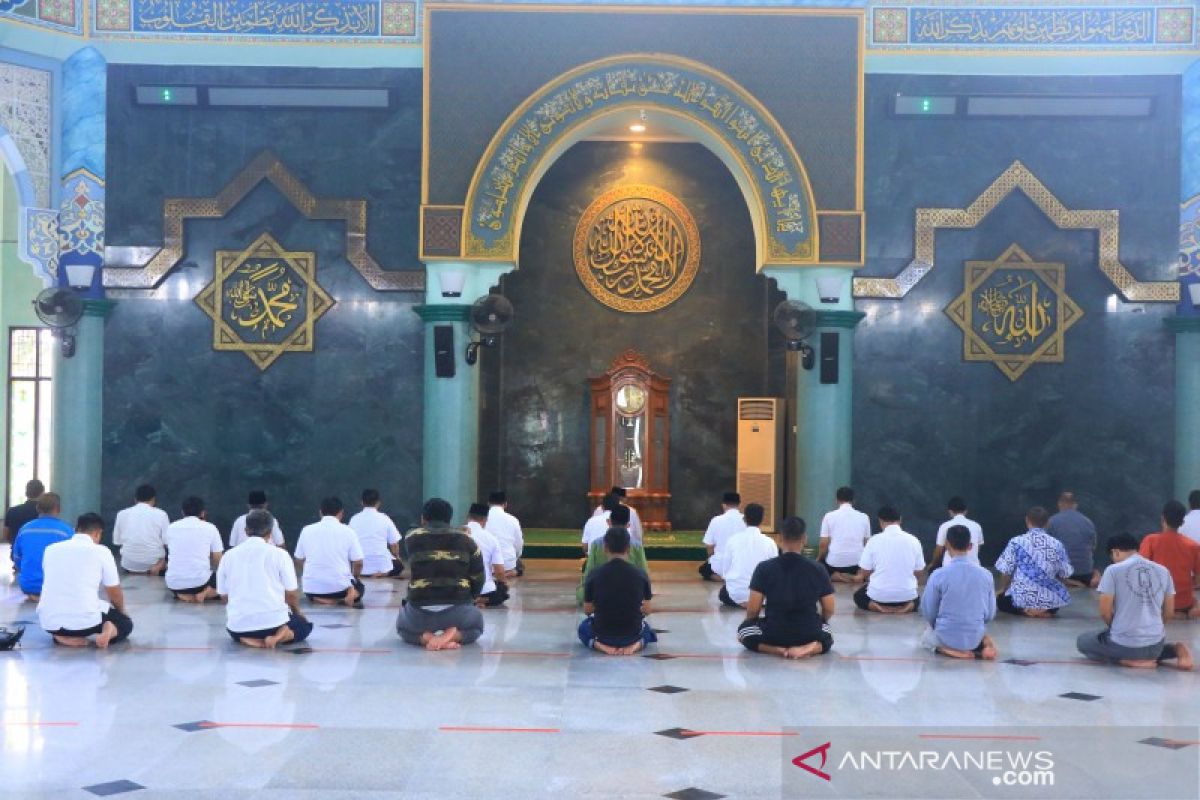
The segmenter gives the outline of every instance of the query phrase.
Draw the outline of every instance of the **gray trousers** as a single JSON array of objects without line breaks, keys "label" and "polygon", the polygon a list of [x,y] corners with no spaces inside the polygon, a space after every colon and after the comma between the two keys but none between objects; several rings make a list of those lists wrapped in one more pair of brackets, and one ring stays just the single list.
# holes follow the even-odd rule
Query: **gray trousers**
[{"label": "gray trousers", "polygon": [[1154,660],[1159,661],[1176,658],[1177,654],[1175,648],[1162,642],[1142,647],[1125,646],[1111,641],[1109,629],[1104,631],[1081,634],[1077,640],[1077,649],[1087,658],[1098,661],[1115,663],[1124,660]]},{"label": "gray trousers", "polygon": [[453,627],[460,632],[463,645],[475,642],[483,632],[484,626],[483,614],[474,604],[456,605],[441,611],[429,611],[409,603],[401,608],[396,625],[399,636],[407,643],[415,645],[421,644],[421,636],[425,633],[443,631]]}]

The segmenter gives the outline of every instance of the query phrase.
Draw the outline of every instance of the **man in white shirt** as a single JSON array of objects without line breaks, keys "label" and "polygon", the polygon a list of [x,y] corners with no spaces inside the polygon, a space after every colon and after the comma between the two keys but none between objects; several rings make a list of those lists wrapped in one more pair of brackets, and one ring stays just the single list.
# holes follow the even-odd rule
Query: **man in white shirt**
[{"label": "man in white shirt", "polygon": [[610,526],[609,522],[612,512],[620,503],[619,496],[609,494],[604,497],[601,506],[596,509],[593,514],[585,524],[582,535],[582,546],[585,557],[588,553],[593,542],[603,539]]},{"label": "man in white shirt", "polygon": [[1179,531],[1181,533],[1200,544],[1200,489],[1190,491],[1188,498],[1188,504],[1189,510]]},{"label": "man in white shirt", "polygon": [[[631,544],[644,548],[643,532],[643,528],[638,511],[626,502],[628,492],[626,488],[618,486],[612,486],[610,490],[609,494],[615,497],[618,503],[629,508],[630,514],[630,521],[628,528],[631,539]],[[602,506],[595,509],[598,513],[602,508]]]},{"label": "man in white shirt", "polygon": [[[90,636],[99,649],[128,638],[133,629],[133,621],[125,614],[124,598],[115,561],[110,550],[100,544],[103,531],[103,519],[96,513],[87,513],[79,517],[73,538],[46,548],[43,561],[44,583],[37,609],[40,624],[53,638],[57,644],[73,647],[86,647]],[[101,600],[98,593],[102,587],[109,601]]]},{"label": "man in white shirt", "polygon": [[475,542],[481,554],[485,575],[484,585],[475,600],[475,605],[480,608],[501,606],[510,596],[506,581],[504,560],[499,541],[484,527],[490,510],[485,504],[473,503],[470,507],[466,527],[467,533]]},{"label": "man in white shirt", "polygon": [[374,489],[365,489],[361,496],[363,509],[350,519],[349,525],[358,537],[363,555],[362,574],[374,578],[399,577],[404,568],[399,556],[400,532],[389,516],[379,511],[381,503],[380,493]]},{"label": "man in white shirt", "polygon": [[221,561],[217,570],[217,591],[227,602],[227,630],[235,642],[257,648],[273,648],[280,643],[304,641],[314,626],[302,614],[299,607],[299,588],[295,568],[286,551],[267,543],[275,522],[272,515],[264,509],[255,509],[247,515],[246,526],[247,540],[241,545],[232,549]]},{"label": "man in white shirt", "polygon": [[[248,513],[256,509],[269,510],[269,505],[266,493],[260,490],[251,490],[248,495],[248,512],[235,519],[230,532],[229,547],[233,548],[246,540],[245,524]],[[274,520],[271,538],[271,543],[279,547],[285,547],[285,539],[277,520]]]},{"label": "man in white shirt", "polygon": [[499,541],[504,559],[506,574],[520,576],[524,571],[524,566],[520,559],[523,549],[523,534],[519,520],[507,511],[508,506],[506,492],[496,491],[489,495],[489,509],[486,527]]},{"label": "man in white shirt", "polygon": [[343,523],[344,507],[339,498],[327,497],[320,502],[321,520],[302,529],[294,554],[297,571],[301,574],[303,591],[310,600],[321,605],[341,604],[361,609],[365,586],[359,579],[362,571],[363,553],[359,540],[353,529]]},{"label": "man in white shirt", "polygon": [[707,547],[708,559],[699,567],[699,573],[704,580],[709,581],[714,579],[714,570],[712,565],[730,538],[747,527],[740,509],[741,501],[738,492],[725,492],[721,502],[722,513],[712,518],[703,537],[703,542]]},{"label": "man in white shirt", "polygon": [[871,526],[869,516],[853,507],[854,493],[852,487],[840,487],[836,493],[837,509],[824,515],[820,531],[818,561],[824,564],[833,582],[860,583],[863,579],[859,572],[859,563],[865,544],[871,537]]},{"label": "man in white shirt", "polygon": [[859,562],[867,583],[854,594],[853,599],[858,609],[884,613],[908,613],[918,610],[918,576],[926,566],[921,545],[917,538],[902,530],[900,513],[891,507],[886,505],[878,513],[881,532],[869,539]]},{"label": "man in white shirt", "polygon": [[184,499],[182,506],[183,518],[171,524],[166,535],[166,544],[169,557],[165,580],[167,588],[173,592],[176,599],[186,602],[202,603],[217,597],[215,571],[222,557],[223,545],[218,529],[207,521],[204,501],[195,495]]},{"label": "man in white shirt", "polygon": [[948,530],[957,525],[962,525],[970,531],[972,548],[967,552],[956,557],[966,558],[976,565],[980,564],[979,552],[984,542],[982,530],[980,525],[966,516],[967,506],[963,498],[956,496],[950,499],[947,504],[948,520],[939,526],[935,541],[935,549],[928,568],[929,573],[937,569],[951,557],[946,548]]},{"label": "man in white shirt", "polygon": [[718,596],[723,604],[730,607],[745,608],[750,596],[750,581],[756,567],[762,562],[780,555],[775,541],[762,533],[759,527],[765,516],[764,508],[760,504],[752,503],[746,506],[744,513],[746,528],[730,537],[721,555],[713,565],[713,569],[725,580]]},{"label": "man in white shirt", "polygon": [[156,489],[150,485],[142,485],[136,489],[134,505],[117,513],[113,534],[113,544],[120,547],[121,568],[130,573],[157,575],[162,574],[166,567],[165,535],[170,522],[167,514],[156,506]]}]

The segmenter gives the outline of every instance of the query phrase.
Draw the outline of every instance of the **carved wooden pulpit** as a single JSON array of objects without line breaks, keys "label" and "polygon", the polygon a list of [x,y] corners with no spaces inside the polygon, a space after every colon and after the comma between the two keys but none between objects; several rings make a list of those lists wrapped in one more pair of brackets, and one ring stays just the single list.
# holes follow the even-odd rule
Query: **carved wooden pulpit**
[{"label": "carved wooden pulpit", "polygon": [[645,358],[631,348],[618,356],[604,374],[589,379],[591,394],[591,489],[588,496],[594,507],[614,485],[627,489],[626,503],[636,509],[646,530],[665,531],[672,529],[668,515],[669,493],[669,396],[670,380],[653,372]]}]

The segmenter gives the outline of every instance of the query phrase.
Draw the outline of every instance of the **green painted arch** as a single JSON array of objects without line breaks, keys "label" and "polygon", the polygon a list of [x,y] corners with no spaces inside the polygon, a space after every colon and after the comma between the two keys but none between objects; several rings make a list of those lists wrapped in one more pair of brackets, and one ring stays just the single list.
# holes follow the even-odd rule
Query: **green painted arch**
[{"label": "green painted arch", "polygon": [[517,263],[522,220],[534,189],[549,167],[573,144],[612,124],[614,118],[646,111],[660,125],[705,145],[729,168],[746,200],[755,232],[757,266],[816,263],[819,254],[815,203],[807,172],[789,137],[765,106],[731,78],[696,61],[668,55],[634,53],[592,61],[560,75],[536,91],[511,113],[490,141],[472,176],[464,210],[463,255],[468,260]]}]

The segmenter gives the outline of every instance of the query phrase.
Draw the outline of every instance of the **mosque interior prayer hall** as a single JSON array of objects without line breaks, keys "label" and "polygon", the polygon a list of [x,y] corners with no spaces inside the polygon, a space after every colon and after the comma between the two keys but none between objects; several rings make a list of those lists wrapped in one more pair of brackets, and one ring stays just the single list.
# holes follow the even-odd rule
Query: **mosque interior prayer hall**
[{"label": "mosque interior prayer hall", "polygon": [[736,798],[1200,800],[1200,98],[1200,0],[0,0],[0,513],[0,798],[32,798]]}]

